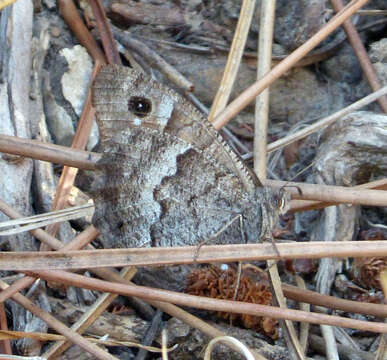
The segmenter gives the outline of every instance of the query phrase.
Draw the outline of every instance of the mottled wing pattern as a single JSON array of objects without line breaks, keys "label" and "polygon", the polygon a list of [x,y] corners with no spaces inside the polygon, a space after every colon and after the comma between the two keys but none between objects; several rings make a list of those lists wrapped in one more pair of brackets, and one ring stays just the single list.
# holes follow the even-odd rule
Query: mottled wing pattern
[{"label": "mottled wing pattern", "polygon": [[[91,190],[95,203],[96,210],[93,221],[102,233],[105,247],[165,246],[192,245],[211,237],[238,215],[243,215],[243,226],[248,241],[256,241],[261,233],[262,212],[267,211],[261,207],[272,200],[276,203],[276,195],[269,189],[257,188],[254,177],[208,122],[193,106],[172,90],[129,68],[114,66],[107,66],[102,69],[93,86],[93,103],[100,132],[100,149],[104,156],[98,165],[100,178]],[[241,234],[238,220],[234,225],[227,228],[221,235],[220,242],[241,242]]]}]

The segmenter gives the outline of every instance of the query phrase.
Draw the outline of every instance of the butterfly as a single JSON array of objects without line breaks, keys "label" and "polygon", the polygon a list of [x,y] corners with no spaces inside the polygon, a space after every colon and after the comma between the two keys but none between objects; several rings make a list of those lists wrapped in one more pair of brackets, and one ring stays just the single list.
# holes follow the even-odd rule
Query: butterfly
[{"label": "butterfly", "polygon": [[286,200],[283,191],[262,186],[255,175],[222,138],[220,134],[196,108],[176,92],[142,73],[127,67],[109,65],[102,68],[95,80],[92,89],[92,100],[100,133],[100,140],[98,151],[102,153],[102,158],[97,165],[97,177],[90,185],[90,191],[96,205],[92,223],[101,231],[104,248],[196,245],[211,238],[222,244],[259,241],[261,237],[271,237],[272,228]]}]

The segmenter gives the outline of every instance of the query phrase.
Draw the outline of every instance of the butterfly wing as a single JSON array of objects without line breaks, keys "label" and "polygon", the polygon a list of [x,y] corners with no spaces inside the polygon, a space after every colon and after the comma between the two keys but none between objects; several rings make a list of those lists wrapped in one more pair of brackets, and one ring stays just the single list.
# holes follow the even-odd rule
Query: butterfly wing
[{"label": "butterfly wing", "polygon": [[[101,179],[93,190],[96,207],[94,222],[104,236],[106,247],[194,244],[214,235],[237,216],[243,214],[249,238],[256,238],[260,223],[260,207],[254,205],[262,201],[263,192],[257,191],[255,180],[239,157],[234,153],[208,121],[190,104],[172,90],[129,68],[110,65],[101,69],[93,86],[93,102],[100,131],[100,147],[104,155],[100,163]],[[240,230],[237,225],[224,230],[224,238],[240,237]]]}]

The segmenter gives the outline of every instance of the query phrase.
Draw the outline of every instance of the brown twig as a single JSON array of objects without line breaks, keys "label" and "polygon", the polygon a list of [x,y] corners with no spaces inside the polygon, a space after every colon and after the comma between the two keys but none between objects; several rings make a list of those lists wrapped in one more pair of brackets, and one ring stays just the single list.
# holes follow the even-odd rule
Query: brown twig
[{"label": "brown twig", "polygon": [[242,58],[251,22],[254,12],[255,0],[243,0],[236,29],[234,35],[230,51],[229,52],[227,61],[221,81],[216,95],[213,101],[208,118],[210,122],[225,108],[229,99],[236,77]]},{"label": "brown twig", "polygon": [[44,143],[40,141],[15,137],[1,134],[0,137],[0,152],[23,156],[30,158],[64,165],[89,170],[95,170],[95,165],[97,161],[101,159],[101,154],[89,152],[86,151],[48,143]]},{"label": "brown twig", "polygon": [[106,56],[108,64],[113,64],[122,65],[121,59],[114,40],[113,35],[106,16],[104,8],[100,0],[90,0],[89,2],[93,11],[94,16],[96,20],[97,26],[102,42],[103,47],[105,51]]},{"label": "brown twig", "polygon": [[137,296],[141,298],[160,301],[167,301],[174,304],[215,311],[250,314],[256,316],[266,316],[278,319],[287,319],[295,321],[303,321],[316,324],[323,324],[342,327],[347,327],[367,331],[387,333],[387,324],[362,321],[315,313],[303,312],[298,310],[282,309],[270,306],[226,300],[215,299],[195,296],[165,290],[148,288],[143,286],[118,284],[74,274],[59,270],[42,271],[34,272],[35,276],[41,277],[50,281],[58,281],[65,284],[92,290],[116,293],[129,296]]},{"label": "brown twig", "polygon": [[140,3],[129,0],[124,3],[112,3],[111,7],[111,11],[126,19],[130,23],[147,24],[151,24],[153,25],[158,24],[166,26],[180,26],[186,23],[185,15],[178,7],[174,6],[172,7],[160,6],[144,3]]},{"label": "brown twig", "polygon": [[[379,90],[382,86],[378,78],[378,76],[370,60],[366,50],[357,31],[355,27],[352,23],[350,19],[347,19],[342,25],[350,43],[357,57],[365,75],[368,82],[372,90],[375,91]],[[341,11],[344,7],[342,0],[331,0],[332,8],[337,12]],[[387,96],[384,95],[378,98],[378,102],[382,110],[387,114]]]},{"label": "brown twig", "polygon": [[60,14],[77,38],[80,44],[84,46],[90,54],[96,63],[98,62],[102,64],[106,63],[106,59],[105,56],[92,36],[80,17],[76,8],[72,0],[59,0],[58,2]]},{"label": "brown twig", "polygon": [[132,37],[113,27],[114,37],[121,43],[132,51],[134,51],[141,55],[151,66],[157,69],[170,81],[184,91],[188,92],[192,92],[194,89],[194,84],[183,75],[174,67],[167,62],[159,55],[145,44],[142,42]]},{"label": "brown twig", "polygon": [[219,129],[235,116],[260,94],[265,88],[269,86],[277,79],[286,72],[306,54],[315,47],[354,13],[364,5],[369,0],[353,0],[339,13],[334,17],[319,31],[310,39],[292,53],[277,65],[266,75],[260,80],[256,82],[243,92],[227,106],[225,110],[214,119],[213,124],[216,129]]},{"label": "brown twig", "polygon": [[[269,117],[269,87],[265,88],[256,99],[255,114],[254,147],[254,170],[261,182],[266,180],[267,148],[267,136]],[[261,4],[261,12],[258,48],[258,55],[257,78],[258,81],[271,70],[272,48],[276,1],[270,0],[263,0]],[[295,360],[300,359],[304,359],[304,354],[300,345],[293,323],[288,320],[281,320],[280,324],[283,331],[284,338],[288,346],[290,357]],[[273,296],[274,303],[281,308],[287,310],[286,300],[282,291],[281,282],[278,269],[276,262],[268,259],[267,263]]]},{"label": "brown twig", "polygon": [[[108,267],[135,266],[146,266],[201,263],[247,261],[259,261],[271,259],[281,260],[286,259],[293,259],[333,257],[359,257],[382,256],[387,254],[387,240],[382,240],[372,241],[349,241],[333,243],[319,242],[277,243],[275,249],[271,243],[223,245],[202,246],[197,256],[197,246],[113,249],[58,251],[54,252],[50,251],[38,252],[29,251],[23,252],[0,252],[0,270],[13,270],[17,271],[45,269],[80,269]],[[0,302],[2,299],[2,294],[0,294]]]},{"label": "brown twig", "polygon": [[363,188],[333,186],[314,184],[291,182],[287,182],[275,180],[266,180],[265,185],[278,188],[283,188],[284,186],[291,195],[292,199],[315,200],[327,201],[337,203],[345,203],[363,205],[368,204],[371,206],[387,206],[387,193],[379,190],[370,190]]},{"label": "brown twig", "polygon": [[[94,118],[94,110],[91,104],[91,88],[89,87],[83,109],[71,147],[79,149],[85,149],[92,126]],[[57,210],[62,209],[66,206],[69,194],[75,180],[78,169],[76,168],[65,166],[61,174],[55,196],[53,201],[52,210]],[[47,232],[53,235],[57,232],[60,224],[55,224],[47,226]],[[91,83],[99,71],[101,64],[96,62],[91,78]]]},{"label": "brown twig", "polygon": [[[5,311],[4,303],[0,303],[0,322],[1,330],[6,331],[8,331],[7,319]],[[1,347],[2,349],[0,350],[6,354],[11,355],[12,355],[12,350],[11,346],[10,341],[9,339],[5,339],[2,342]]]},{"label": "brown twig", "polygon": [[[367,183],[359,187],[346,187],[322,185],[280,181],[274,180],[267,180],[265,184],[269,186],[280,188],[285,186],[294,199],[318,200],[322,201],[338,203],[348,203],[373,206],[386,206],[387,202],[387,194],[381,191],[371,190],[367,190]],[[37,141],[24,139],[22,140],[15,137],[0,135],[0,151],[38,159],[40,159],[40,149],[44,151],[42,157],[58,163],[64,162],[73,164],[85,169],[95,169],[96,162],[101,158],[100,154],[78,150],[73,151],[68,148],[54,145],[43,144]],[[66,156],[57,153],[60,148],[66,151]],[[66,158],[67,154],[73,156],[70,159]],[[308,201],[308,205],[312,204]]]},{"label": "brown twig", "polygon": [[321,294],[316,292],[305,289],[301,289],[291,285],[283,284],[283,290],[286,297],[293,300],[334,309],[341,310],[346,312],[363,314],[376,316],[384,319],[387,315],[387,305],[381,304],[376,304],[364,302],[352,301]]}]

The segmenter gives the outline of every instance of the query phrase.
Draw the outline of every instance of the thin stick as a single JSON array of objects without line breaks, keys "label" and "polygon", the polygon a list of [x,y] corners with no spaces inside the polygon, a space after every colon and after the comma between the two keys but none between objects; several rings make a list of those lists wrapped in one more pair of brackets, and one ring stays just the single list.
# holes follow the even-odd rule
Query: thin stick
[{"label": "thin stick", "polygon": [[58,0],[59,10],[61,15],[69,27],[77,38],[80,44],[84,46],[87,50],[95,62],[106,63],[106,59],[104,54],[99,47],[80,17],[78,12],[72,0]]},{"label": "thin stick", "polygon": [[[73,148],[84,149],[86,146],[92,126],[94,118],[94,110],[91,104],[91,87],[89,87],[83,109],[71,147]],[[58,210],[64,208],[67,204],[68,197],[78,171],[79,169],[65,166],[62,171],[52,206],[52,210]],[[48,225],[46,231],[54,236],[59,228],[59,224]],[[90,82],[92,82],[99,71],[101,64],[97,62],[94,67]]]},{"label": "thin stick", "polygon": [[[339,203],[349,203],[361,205],[378,206],[386,206],[387,196],[385,192],[373,190],[356,190],[357,188],[311,184],[289,182],[274,180],[268,180],[264,183],[269,186],[278,187],[286,187],[294,199],[318,200],[322,201]],[[30,157],[40,159],[39,151],[41,143],[29,140],[21,140],[17,138],[3,135],[0,135],[0,151]],[[72,155],[74,159],[66,161],[78,164],[79,168],[90,169],[95,169],[97,160],[101,158],[100,154],[78,150],[74,151],[64,147],[59,147],[67,150],[67,154]],[[44,146],[45,158],[50,157],[53,161],[59,162],[65,158],[62,156],[57,156],[58,146],[53,147],[54,146]],[[33,148],[38,147],[38,149]]]},{"label": "thin stick", "polygon": [[101,37],[102,42],[105,52],[107,60],[109,64],[113,64],[122,65],[121,59],[115,43],[111,29],[109,25],[104,8],[100,0],[90,0],[89,3],[93,11],[94,16],[96,21],[98,30]]},{"label": "thin stick", "polygon": [[221,128],[230,120],[234,117],[252,101],[267,87],[286,72],[306,54],[315,47],[353,14],[365,4],[369,0],[353,0],[347,5],[345,9],[332,18],[327,24],[310,39],[307,41],[277,65],[266,75],[243,92],[233,101],[227,106],[225,110],[214,119],[213,124],[215,128],[219,130]]},{"label": "thin stick", "polygon": [[291,194],[292,199],[319,200],[340,203],[345,203],[363,205],[367,204],[371,206],[387,206],[387,194],[385,191],[364,189],[356,189],[352,187],[329,186],[325,185],[289,182],[274,180],[266,180],[265,185],[278,188],[285,187],[287,191]]},{"label": "thin stick", "polygon": [[[7,320],[4,303],[0,303],[0,320],[1,330],[4,331],[8,331],[8,327]],[[9,339],[4,339],[3,341],[2,348],[2,352],[6,353],[4,354],[12,355],[12,351],[11,344]]]},{"label": "thin stick", "polygon": [[0,134],[0,152],[21,156],[38,160],[45,161],[88,170],[95,170],[95,165],[97,161],[101,159],[101,154],[84,151],[85,150],[74,149],[67,147],[39,141]]},{"label": "thin stick", "polygon": [[110,283],[102,280],[91,278],[58,270],[45,271],[33,272],[38,276],[50,281],[59,281],[66,284],[87,289],[115,293],[132,296],[137,296],[141,298],[162,301],[166,301],[176,304],[202,309],[217,311],[248,314],[256,316],[266,316],[278,319],[287,319],[295,321],[303,321],[316,324],[322,324],[359,329],[363,331],[367,331],[387,333],[387,324],[382,323],[362,321],[322,314],[305,312],[297,310],[285,309],[264,305],[255,304],[236,301],[215,299],[179,293],[171,291],[150,288],[134,285],[126,285],[114,283]]},{"label": "thin stick", "polygon": [[[31,271],[43,269],[80,269],[108,267],[164,265],[221,262],[252,261],[259,261],[271,259],[286,259],[335,257],[333,258],[354,257],[387,256],[387,241],[382,239],[377,241],[349,241],[334,243],[319,242],[275,243],[280,254],[280,257],[271,243],[202,246],[199,253],[195,259],[196,246],[148,248],[113,249],[58,251],[54,252],[48,251],[36,252],[32,251],[20,252],[0,252],[0,270]],[[3,297],[0,292],[0,302]]]},{"label": "thin stick", "polygon": [[[260,180],[263,181],[266,179],[267,138],[267,134],[269,117],[269,87],[265,88],[256,99],[255,114],[254,148],[254,170]],[[276,1],[274,0],[263,0],[261,6],[261,13],[259,35],[258,50],[257,82],[272,69],[271,68],[272,48]]]},{"label": "thin stick", "polygon": [[[381,83],[368,55],[366,50],[356,29],[350,19],[347,19],[342,25],[350,43],[357,57],[365,75],[368,82],[372,90],[376,91],[382,87]],[[332,8],[337,12],[341,11],[344,7],[342,0],[331,0]],[[387,96],[382,96],[377,100],[382,110],[387,114]]]},{"label": "thin stick", "polygon": [[387,94],[387,86],[386,86],[378,90],[335,113],[324,118],[305,128],[271,143],[267,146],[267,151],[271,152],[288,145],[305,137],[328,126],[334,122],[348,114],[357,110],[373,102],[379,98],[383,95]]},{"label": "thin stick", "polygon": [[184,91],[188,92],[192,92],[194,89],[194,84],[189,80],[174,67],[170,64],[156,52],[147,46],[144,42],[137,40],[129,35],[124,33],[120,29],[113,28],[114,37],[127,48],[138,53],[143,58],[153,67],[157,69],[170,81]]},{"label": "thin stick", "polygon": [[321,294],[310,290],[298,288],[298,287],[286,284],[282,284],[283,290],[286,297],[293,300],[306,303],[344,311],[346,312],[363,314],[375,316],[381,318],[387,317],[387,305],[381,304],[376,304],[364,302],[354,301],[343,299]]},{"label": "thin stick", "polygon": [[239,16],[237,25],[231,47],[221,82],[219,86],[218,91],[213,102],[208,119],[211,122],[226,106],[229,99],[242,58],[245,45],[251,22],[254,12],[255,0],[243,0],[241,10]]},{"label": "thin stick", "polygon": [[[296,212],[310,210],[323,208],[328,206],[337,205],[337,203],[331,202],[314,201],[308,200],[292,200],[290,204],[290,208],[289,212]],[[378,180],[363,184],[352,187],[354,189],[372,189],[387,190],[387,178]]]},{"label": "thin stick", "polygon": [[[269,117],[269,86],[259,94],[256,100],[255,113],[254,152],[254,170],[260,180],[266,181],[267,151],[267,136]],[[261,4],[261,12],[259,36],[258,47],[258,55],[257,78],[258,81],[271,70],[272,48],[276,1],[274,0],[263,0]],[[305,358],[301,348],[293,323],[288,320],[280,320],[280,324],[283,331],[284,338],[288,346],[290,357],[295,360]],[[278,269],[276,262],[268,259],[267,263],[274,300],[274,304],[283,309],[287,309],[286,300],[282,291],[281,282]]]}]

